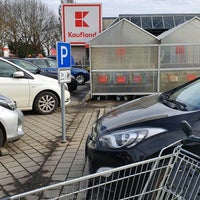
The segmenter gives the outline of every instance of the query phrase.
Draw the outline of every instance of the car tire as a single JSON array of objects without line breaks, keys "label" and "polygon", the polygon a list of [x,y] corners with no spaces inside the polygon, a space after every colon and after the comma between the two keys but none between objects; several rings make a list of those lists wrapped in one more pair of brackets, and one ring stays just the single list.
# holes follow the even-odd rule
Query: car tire
[{"label": "car tire", "polygon": [[58,99],[57,97],[54,93],[50,92],[45,91],[47,92],[43,92],[39,94],[38,94],[34,101],[33,109],[36,113],[44,115],[54,113],[58,106]]},{"label": "car tire", "polygon": [[5,140],[4,135],[4,133],[1,126],[0,129],[0,146],[1,148],[4,144]]},{"label": "car tire", "polygon": [[78,85],[84,85],[85,83],[85,75],[81,73],[80,73],[75,76],[77,77],[75,77]]}]

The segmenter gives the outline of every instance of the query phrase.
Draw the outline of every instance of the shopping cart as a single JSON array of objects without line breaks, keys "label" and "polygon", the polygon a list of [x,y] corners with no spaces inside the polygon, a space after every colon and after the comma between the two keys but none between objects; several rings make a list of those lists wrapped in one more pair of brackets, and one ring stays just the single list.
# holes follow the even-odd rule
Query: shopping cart
[{"label": "shopping cart", "polygon": [[[187,139],[182,140],[172,144],[162,150],[158,157],[132,164],[120,167],[110,170],[106,170],[103,172],[90,175],[56,184],[21,194],[12,197],[9,199],[55,199],[78,200],[101,200],[99,199],[111,200],[125,199],[138,200],[200,200],[200,138],[192,136],[192,130],[188,123],[184,121],[182,124],[183,130],[189,135]],[[165,154],[166,150],[175,146],[176,146],[171,154]],[[177,146],[181,142],[183,143]]]}]

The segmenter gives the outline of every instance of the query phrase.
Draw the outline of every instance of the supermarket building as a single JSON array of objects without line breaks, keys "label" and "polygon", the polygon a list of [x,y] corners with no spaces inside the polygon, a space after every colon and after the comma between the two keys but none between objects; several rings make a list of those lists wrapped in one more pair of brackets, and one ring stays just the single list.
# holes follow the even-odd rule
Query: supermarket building
[{"label": "supermarket building", "polygon": [[[72,53],[78,65],[90,65],[91,81],[91,96],[108,95],[137,95],[150,94],[156,92],[161,92],[167,90],[198,77],[200,74],[200,19],[200,14],[149,14],[147,15],[121,15],[115,18],[106,18],[98,19],[96,23],[98,24],[97,29],[93,31],[94,37],[88,34],[87,42],[80,43],[76,41],[71,43],[72,49]],[[79,39],[83,36],[88,24],[89,19],[83,17],[89,14],[82,10],[82,22],[87,22],[84,24],[77,24],[83,26],[77,38]],[[97,11],[102,12],[98,6]],[[102,23],[100,28],[100,22]]]}]

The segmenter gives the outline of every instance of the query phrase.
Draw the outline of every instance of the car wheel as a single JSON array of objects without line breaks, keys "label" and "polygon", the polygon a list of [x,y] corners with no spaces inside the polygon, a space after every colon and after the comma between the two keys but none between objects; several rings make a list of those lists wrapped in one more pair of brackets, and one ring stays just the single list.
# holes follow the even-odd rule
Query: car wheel
[{"label": "car wheel", "polygon": [[58,99],[56,95],[54,93],[50,92],[43,92],[39,94],[35,99],[33,107],[34,111],[38,113],[39,114],[45,115],[46,114],[50,114],[52,113],[57,109],[58,105]]},{"label": "car wheel", "polygon": [[84,85],[85,83],[85,78],[84,74],[80,74],[82,73],[76,75],[76,80],[79,86],[80,85]]},{"label": "car wheel", "polygon": [[5,139],[4,136],[2,128],[0,126],[0,146],[1,148],[4,144]]}]

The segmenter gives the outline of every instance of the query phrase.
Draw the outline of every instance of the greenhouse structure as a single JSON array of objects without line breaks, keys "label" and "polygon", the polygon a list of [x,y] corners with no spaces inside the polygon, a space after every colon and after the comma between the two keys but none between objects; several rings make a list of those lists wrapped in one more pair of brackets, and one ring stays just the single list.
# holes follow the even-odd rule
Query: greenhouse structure
[{"label": "greenhouse structure", "polygon": [[91,96],[103,96],[114,95],[118,96],[139,95],[145,95],[165,91],[192,80],[200,75],[200,20],[197,16],[175,27],[168,30],[157,36],[154,35],[128,20],[124,18],[114,24],[90,41],[90,62],[91,84]]}]

